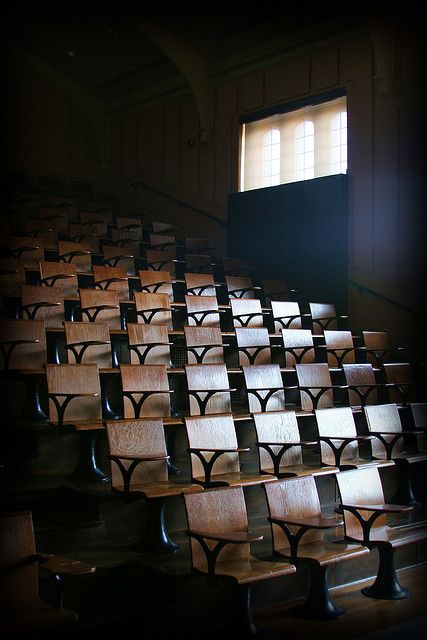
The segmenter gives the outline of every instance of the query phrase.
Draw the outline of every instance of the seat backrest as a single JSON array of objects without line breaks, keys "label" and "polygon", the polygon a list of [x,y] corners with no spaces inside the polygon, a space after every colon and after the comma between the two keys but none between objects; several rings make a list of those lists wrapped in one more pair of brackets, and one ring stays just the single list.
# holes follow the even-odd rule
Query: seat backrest
[{"label": "seat backrest", "polygon": [[42,239],[44,250],[57,250],[58,232],[58,224],[53,220],[45,220],[30,218],[25,221],[24,230],[31,236]]},{"label": "seat backrest", "polygon": [[134,293],[135,306],[137,317],[137,322],[151,324],[166,326],[169,330],[173,327],[171,306],[169,296],[165,293],[147,293],[136,291]]},{"label": "seat backrest", "polygon": [[218,303],[216,295],[191,295],[185,294],[185,301],[187,316],[187,324],[191,326],[197,325],[197,326],[220,327],[220,319]]},{"label": "seat backrest", "polygon": [[212,248],[211,244],[207,238],[193,237],[185,237],[184,241],[185,249],[187,253],[198,254],[202,254],[206,252],[210,252]]},{"label": "seat backrest", "polygon": [[110,266],[116,266],[125,270],[127,275],[135,276],[135,254],[123,247],[104,245],[102,247],[102,252],[105,262]]},{"label": "seat backrest", "polygon": [[[183,494],[187,521],[189,529],[216,534],[227,532],[238,532],[247,531],[248,525],[248,519],[244,494],[242,486],[234,486],[206,490],[196,493]],[[250,543],[242,544],[227,544],[221,550],[218,556],[218,560],[240,560],[250,558]],[[199,542],[191,537],[190,543],[192,568],[203,572],[207,571],[206,556]],[[212,549],[216,542],[207,540],[208,544]]]},{"label": "seat backrest", "polygon": [[327,349],[327,354],[328,364],[330,368],[337,367],[341,367],[343,363],[355,363],[355,351],[351,331],[343,330],[330,330],[325,329],[323,333],[325,342]]},{"label": "seat backrest", "polygon": [[[396,434],[401,433],[402,429],[402,424],[397,404],[393,403],[373,405],[364,406],[364,411],[369,432],[379,432],[390,435],[384,435],[385,440],[390,441],[394,438]],[[374,438],[371,442],[372,453],[375,458],[386,459],[387,455],[384,446],[378,438]],[[404,448],[403,438],[401,437],[395,443],[393,447],[392,457],[400,454]]]},{"label": "seat backrest", "polygon": [[274,332],[279,334],[283,328],[296,329],[301,329],[302,327],[301,310],[298,302],[284,301],[278,301],[272,300],[271,303],[272,316],[274,321]]},{"label": "seat backrest", "polygon": [[135,407],[129,396],[124,395],[123,401],[124,405],[124,418],[145,417],[167,417],[171,415],[170,391],[167,373],[167,369],[165,365],[159,365],[149,364],[143,365],[123,364],[119,367],[120,371],[122,390],[133,396],[136,402],[141,402],[139,409],[136,411]]},{"label": "seat backrest", "polygon": [[160,270],[154,271],[150,269],[145,270],[138,270],[138,274],[141,286],[141,291],[145,293],[160,293],[167,294],[170,300],[173,301],[174,297],[173,285],[172,284],[171,273],[168,271]]},{"label": "seat backrest", "polygon": [[[341,500],[341,504],[361,505],[384,504],[385,500],[381,479],[377,467],[369,465],[355,469],[342,471],[336,475]],[[344,526],[346,536],[353,537],[357,539],[363,539],[362,527],[356,517],[348,511],[344,509]],[[387,525],[387,518],[385,514],[379,516],[372,525],[371,532],[374,533],[376,529],[380,529]],[[372,512],[364,511],[359,511],[366,520],[372,515]]]},{"label": "seat backrest", "polygon": [[46,334],[44,320],[7,319],[3,319],[0,323],[1,369],[21,369],[25,370],[38,369],[42,369],[47,360]]},{"label": "seat backrest", "polygon": [[187,295],[216,296],[216,290],[213,275],[208,273],[208,274],[193,273],[185,272],[184,277]]},{"label": "seat backrest", "polygon": [[119,267],[114,267],[102,265],[93,265],[93,273],[94,285],[96,289],[117,291],[120,300],[129,300],[129,284],[126,269]]},{"label": "seat backrest", "polygon": [[185,270],[188,273],[198,273],[213,274],[213,266],[212,259],[211,255],[206,254],[186,253],[184,254]]},{"label": "seat backrest", "polygon": [[[300,434],[295,411],[269,411],[265,412],[253,413],[254,424],[258,442],[273,443],[300,442]],[[300,446],[293,446],[283,453],[280,463],[280,470],[285,471],[287,466],[299,465],[303,463],[302,449]],[[259,461],[260,472],[272,468],[272,461],[271,457],[266,449],[262,447],[258,447]],[[277,454],[281,448],[281,445],[272,445],[271,448],[274,454]]]},{"label": "seat backrest", "polygon": [[176,264],[175,262],[177,254],[175,247],[169,247],[162,250],[151,248],[147,248],[145,251],[145,258],[149,270],[160,271],[167,271],[172,275],[170,276],[176,278]]},{"label": "seat backrest", "polygon": [[[369,404],[378,404],[378,392],[374,387],[370,392],[368,386],[376,384],[374,369],[370,363],[353,363],[351,364],[343,364],[343,369],[347,386],[348,385],[360,387],[360,391],[362,397],[355,391],[350,388],[348,392],[349,396],[349,401],[351,406],[360,406],[362,398],[365,396],[364,403]],[[364,387],[363,385],[369,385]]]},{"label": "seat backrest", "polygon": [[229,299],[230,298],[255,298],[255,292],[252,279],[248,276],[241,276],[225,275],[225,280]]},{"label": "seat backrest", "polygon": [[[113,456],[167,456],[163,422],[161,419],[151,419],[145,418],[134,420],[122,420],[106,421],[106,426],[109,454]],[[168,480],[167,459],[151,461],[145,461],[136,466],[131,476],[130,485],[131,492],[133,486],[146,482],[163,482]],[[118,466],[115,462],[111,460],[111,484],[113,488],[123,485],[123,478]],[[126,470],[132,464],[132,460],[121,460]]]},{"label": "seat backrest", "polygon": [[244,327],[248,326],[255,327],[263,327],[264,325],[261,303],[259,299],[251,298],[246,298],[240,299],[234,298],[230,298],[230,303],[234,327]]},{"label": "seat backrest", "polygon": [[38,571],[37,564],[34,560],[36,551],[31,511],[17,511],[12,513],[0,513],[0,600],[3,605],[38,599]]},{"label": "seat backrest", "polygon": [[159,234],[153,233],[149,233],[149,242],[152,249],[161,251],[166,250],[170,251],[176,249],[177,242],[175,235],[168,234],[164,233]]},{"label": "seat backrest", "polygon": [[[305,387],[311,390],[314,396],[317,394],[316,387],[331,387],[332,383],[329,369],[327,363],[311,363],[307,364],[295,364],[299,388]],[[331,389],[322,393],[321,397],[317,403],[317,408],[321,408],[332,407],[334,403],[333,391]],[[301,409],[304,411],[313,411],[313,403],[308,393],[302,389],[300,390],[301,402]]]},{"label": "seat backrest", "polygon": [[406,387],[403,385],[412,385],[414,382],[414,376],[412,367],[409,362],[400,362],[398,363],[383,363],[382,367],[385,375],[386,382],[389,383],[401,384],[402,393],[398,389],[391,387],[388,390],[389,401],[391,402],[402,403],[404,397],[406,402],[408,399],[416,400],[416,393],[415,388]]},{"label": "seat backrest", "polygon": [[171,367],[171,358],[168,331],[167,327],[162,325],[135,323],[128,323],[127,327],[128,341],[131,359],[131,364],[159,364]]},{"label": "seat backrest", "polygon": [[325,329],[333,330],[337,329],[336,309],[334,304],[330,303],[325,303],[309,302],[310,313],[312,320],[312,332],[316,335],[322,335]]},{"label": "seat backrest", "polygon": [[222,336],[220,327],[202,326],[196,326],[184,325],[184,335],[187,348],[187,364],[206,363],[216,363],[214,362],[224,363],[224,349],[222,345]]},{"label": "seat backrest", "polygon": [[119,295],[117,291],[113,290],[84,289],[80,288],[79,292],[82,317],[82,322],[99,322],[106,323],[110,330],[117,330],[121,328],[121,317]]},{"label": "seat backrest", "polygon": [[90,323],[88,322],[65,321],[64,324],[68,363],[95,363],[100,368],[112,368],[112,355],[109,329],[107,323],[95,322]]},{"label": "seat backrest", "polygon": [[388,331],[372,331],[362,330],[363,345],[366,347],[366,361],[370,363],[374,366],[377,366],[384,361],[390,361],[390,356],[389,352],[391,345]]},{"label": "seat backrest", "polygon": [[427,452],[427,402],[413,402],[409,404],[415,430],[419,430],[423,432],[417,435],[417,445],[418,451],[423,452]]},{"label": "seat backrest", "polygon": [[[208,415],[193,417],[185,417],[185,422],[188,444],[189,448],[204,449],[233,449],[238,447],[237,437],[232,414],[227,415]],[[220,454],[215,462],[212,469],[212,477],[218,474],[227,473],[237,473],[240,471],[239,460],[239,454],[236,450]],[[193,478],[203,477],[205,474],[203,466],[197,455],[190,453],[191,465],[191,472]],[[213,454],[205,451],[204,456],[207,460],[211,459]]]},{"label": "seat backrest", "polygon": [[283,389],[283,382],[279,364],[262,364],[246,365],[242,366],[244,381],[248,397],[249,412],[285,410],[285,393]]},{"label": "seat backrest", "polygon": [[142,222],[140,218],[135,217],[121,216],[117,216],[115,221],[118,229],[124,230],[129,237],[134,239],[141,240],[143,235],[143,231]]},{"label": "seat backrest", "polygon": [[67,263],[71,263],[75,265],[77,272],[81,272],[88,273],[92,271],[92,260],[90,243],[84,242],[77,242],[61,240],[58,240],[58,253],[60,261],[63,261]]},{"label": "seat backrest", "polygon": [[65,319],[64,312],[64,292],[58,287],[45,287],[34,285],[22,284],[20,289],[23,319],[32,319],[43,320],[46,327],[51,327],[60,328]]},{"label": "seat backrest", "polygon": [[222,268],[224,275],[241,275],[248,276],[250,269],[247,260],[242,258],[227,256],[223,256],[221,262]]},{"label": "seat backrest", "polygon": [[40,261],[44,260],[44,245],[42,237],[18,236],[9,236],[7,240],[10,256],[10,258],[15,258],[20,259],[26,268],[38,270],[38,265]]},{"label": "seat backrest", "polygon": [[[67,364],[46,364],[46,370],[47,390],[48,394],[57,394],[62,404],[63,394],[77,394],[77,398],[71,400],[66,408],[63,422],[68,423],[76,421],[88,421],[92,420],[99,421],[102,417],[101,393],[98,366],[92,363],[88,364]],[[49,397],[49,420],[53,423],[58,422],[58,412],[53,400]],[[80,397],[78,394],[97,394],[93,397]]]},{"label": "seat backrest", "polygon": [[25,263],[22,259],[16,258],[0,258],[0,291],[3,296],[19,296],[20,289],[20,285],[26,283],[26,276]]},{"label": "seat backrest", "polygon": [[40,261],[39,265],[41,284],[48,286],[59,287],[63,289],[64,297],[69,298],[74,298],[79,296],[78,292],[79,288],[75,263]]},{"label": "seat backrest", "polygon": [[[193,394],[189,393],[189,401],[190,415],[201,415],[201,412],[209,414],[220,413],[232,413],[231,404],[231,398],[229,388],[229,383],[227,369],[224,363],[204,363],[200,364],[185,364],[185,370],[188,392],[193,391]],[[208,393],[216,390],[219,392],[211,394],[211,397],[207,400],[205,409],[203,412],[195,396],[205,398]]]},{"label": "seat backrest", "polygon": [[[333,437],[357,437],[357,431],[351,407],[333,407],[315,410],[315,414],[317,430],[320,437],[331,438],[335,446],[338,448],[342,445],[342,441],[338,440],[334,441]],[[357,442],[353,441],[346,444],[341,454],[340,460],[340,464],[350,463],[359,458],[359,450]],[[320,442],[321,460],[324,465],[335,465],[335,458],[331,446],[321,440]]]},{"label": "seat backrest", "polygon": [[271,364],[271,348],[268,330],[266,327],[236,327],[235,331],[237,346],[239,348],[238,353],[239,365],[256,364]]},{"label": "seat backrest", "polygon": [[273,279],[262,279],[262,285],[264,300],[265,305],[269,305],[273,301],[286,301],[289,296],[289,287],[287,281],[283,280]]},{"label": "seat backrest", "polygon": [[[268,509],[270,517],[284,517],[288,519],[301,520],[321,515],[321,505],[315,479],[312,475],[282,479],[263,484],[266,496]],[[273,550],[285,554],[292,555],[288,539],[282,528],[272,522],[271,526]],[[311,543],[324,540],[324,530],[312,528],[304,533],[301,544]],[[300,526],[287,525],[294,536],[298,531]]]},{"label": "seat backrest", "polygon": [[297,363],[311,363],[315,362],[315,353],[313,336],[310,329],[286,329],[282,328],[281,331],[282,340],[284,351],[285,366],[289,368],[293,367]]},{"label": "seat backrest", "polygon": [[100,235],[96,224],[77,222],[69,222],[68,231],[69,239],[75,242],[83,242],[89,245],[89,248],[92,254],[99,254],[100,250]]}]

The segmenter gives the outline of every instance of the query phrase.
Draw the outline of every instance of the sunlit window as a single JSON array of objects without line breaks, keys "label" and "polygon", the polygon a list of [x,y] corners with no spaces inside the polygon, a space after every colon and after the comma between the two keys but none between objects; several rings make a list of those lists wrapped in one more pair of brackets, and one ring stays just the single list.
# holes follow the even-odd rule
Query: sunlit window
[{"label": "sunlit window", "polygon": [[330,150],[331,173],[345,173],[347,169],[347,111],[342,111],[331,118]]},{"label": "sunlit window", "polygon": [[295,176],[296,180],[312,179],[314,176],[314,126],[313,122],[309,120],[305,120],[296,126],[295,131]]},{"label": "sunlit window", "polygon": [[272,129],[264,135],[263,146],[263,186],[272,186],[280,184],[280,131],[277,129]]}]

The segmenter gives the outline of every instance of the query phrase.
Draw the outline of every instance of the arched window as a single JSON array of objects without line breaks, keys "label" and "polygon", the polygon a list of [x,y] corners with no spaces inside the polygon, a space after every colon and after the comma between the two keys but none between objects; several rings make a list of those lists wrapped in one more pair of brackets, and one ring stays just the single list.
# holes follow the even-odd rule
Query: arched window
[{"label": "arched window", "polygon": [[295,127],[295,176],[296,180],[310,179],[314,177],[314,123],[310,120],[305,120]]},{"label": "arched window", "polygon": [[330,156],[331,172],[332,174],[341,173],[346,173],[347,169],[347,111],[342,111],[331,117],[330,126]]},{"label": "arched window", "polygon": [[272,186],[280,184],[280,131],[277,129],[272,129],[263,135],[263,186]]}]

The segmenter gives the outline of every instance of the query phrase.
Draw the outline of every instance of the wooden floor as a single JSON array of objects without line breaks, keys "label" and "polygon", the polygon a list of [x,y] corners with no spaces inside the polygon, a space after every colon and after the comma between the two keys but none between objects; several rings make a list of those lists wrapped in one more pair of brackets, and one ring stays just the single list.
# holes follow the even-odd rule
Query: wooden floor
[{"label": "wooden floor", "polygon": [[[412,596],[407,599],[395,601],[377,600],[365,597],[360,591],[365,584],[359,583],[344,587],[337,588],[331,592],[335,603],[345,609],[344,615],[333,621],[311,621],[298,619],[289,608],[278,607],[261,612],[256,618],[257,626],[264,631],[270,640],[299,640],[327,638],[341,640],[359,639],[374,640],[415,640],[427,638],[427,562],[413,568],[405,569],[398,572],[400,583],[412,591]],[[366,584],[372,584],[370,579]]]}]

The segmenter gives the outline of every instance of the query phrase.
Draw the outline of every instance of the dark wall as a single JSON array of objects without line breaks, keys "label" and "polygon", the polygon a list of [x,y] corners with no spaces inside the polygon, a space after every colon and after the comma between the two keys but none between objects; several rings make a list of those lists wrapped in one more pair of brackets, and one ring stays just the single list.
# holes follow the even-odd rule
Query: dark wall
[{"label": "dark wall", "polygon": [[257,273],[266,278],[285,278],[291,287],[298,289],[305,299],[314,302],[334,302],[339,312],[345,312],[347,307],[348,251],[348,227],[347,176],[341,174],[229,195],[228,204],[228,254],[246,258]]}]

